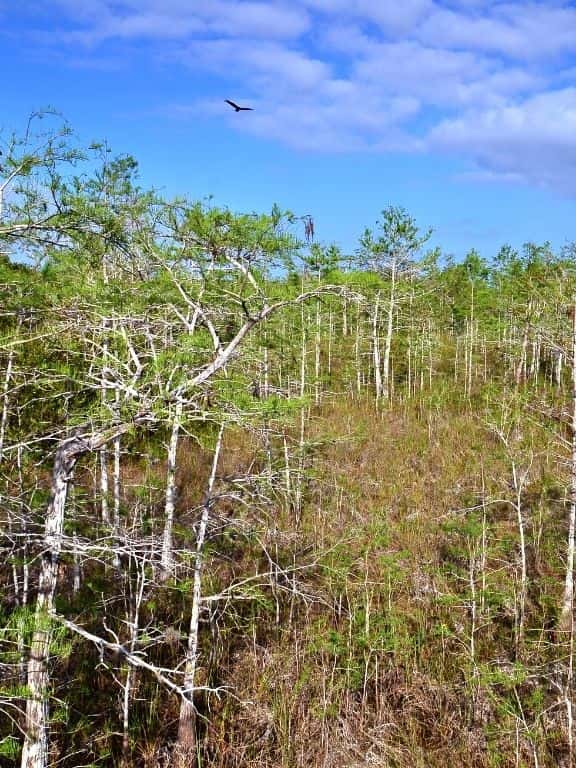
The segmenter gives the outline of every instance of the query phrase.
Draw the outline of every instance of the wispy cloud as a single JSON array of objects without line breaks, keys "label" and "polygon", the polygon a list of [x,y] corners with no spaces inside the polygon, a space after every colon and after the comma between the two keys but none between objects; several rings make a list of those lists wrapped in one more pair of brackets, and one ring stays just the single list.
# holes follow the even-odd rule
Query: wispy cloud
[{"label": "wispy cloud", "polygon": [[72,24],[71,35],[89,45],[117,38],[154,38],[160,41],[189,37],[197,32],[235,37],[253,37],[286,39],[295,38],[306,32],[309,26],[308,14],[302,9],[289,4],[249,1],[239,2],[235,0],[213,0],[209,3],[192,3],[181,0],[128,0],[120,5],[110,0],[89,0],[78,3],[74,0],[53,0],[44,7],[53,4],[59,6]]},{"label": "wispy cloud", "polygon": [[576,87],[537,94],[518,103],[482,111],[473,111],[453,119],[444,120],[432,129],[428,137],[431,146],[450,151],[459,151],[477,161],[478,169],[473,175],[484,180],[520,181],[536,185],[552,187],[566,194],[576,195]]},{"label": "wispy cloud", "polygon": [[375,2],[374,0],[301,0],[301,4],[322,14],[327,18],[344,17],[372,23],[382,30],[397,34],[408,34],[434,7],[432,0],[404,0],[400,3]]},{"label": "wispy cloud", "polygon": [[[220,111],[236,128],[307,151],[421,151],[457,153],[473,162],[475,176],[551,186],[564,192],[576,192],[574,168],[576,157],[576,99],[573,87],[576,77],[576,7],[568,1],[408,0],[395,4],[361,0],[218,0],[196,4],[183,0],[45,0],[44,32],[49,24],[54,43],[69,48],[75,61],[82,54],[101,58],[107,47],[145,42],[150,53],[221,79],[228,95],[251,99],[257,110],[240,121]],[[180,115],[193,111],[213,120],[216,101],[203,97],[171,108]],[[42,32],[41,16],[35,32]],[[55,8],[59,22],[54,31]]]},{"label": "wispy cloud", "polygon": [[493,5],[487,12],[485,4],[478,4],[476,8],[465,13],[460,9],[435,8],[417,30],[418,38],[437,46],[470,50],[488,51],[520,60],[536,60],[576,50],[576,8],[552,2],[507,2]]},{"label": "wispy cloud", "polygon": [[234,67],[234,77],[251,82],[259,91],[263,87],[268,89],[268,93],[273,93],[275,88],[297,91],[304,97],[306,93],[321,87],[331,79],[331,69],[328,63],[310,56],[298,50],[289,48],[277,42],[247,39],[240,43],[236,40],[224,39],[211,39],[207,40],[196,40],[189,45],[182,59],[194,66],[201,66],[230,77],[231,61]]}]

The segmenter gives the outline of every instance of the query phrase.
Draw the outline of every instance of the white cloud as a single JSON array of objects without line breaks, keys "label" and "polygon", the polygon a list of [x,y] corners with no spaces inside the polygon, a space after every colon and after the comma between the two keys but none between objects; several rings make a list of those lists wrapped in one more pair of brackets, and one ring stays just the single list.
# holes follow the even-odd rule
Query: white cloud
[{"label": "white cloud", "polygon": [[482,55],[465,51],[454,51],[423,46],[415,41],[376,44],[366,47],[354,66],[354,73],[356,77],[394,95],[409,94],[417,98],[424,104],[452,110],[471,105],[483,106],[505,103],[506,99],[515,94],[523,94],[543,85],[543,78],[518,67],[503,68],[498,61]]},{"label": "white cloud", "polygon": [[[317,108],[313,105],[299,105],[297,112],[288,105],[271,106],[238,127],[240,131],[268,140],[276,140],[296,150],[331,154],[373,151],[415,151],[417,142],[393,125],[386,124],[396,118],[412,111],[413,104],[400,104],[391,106],[387,114],[375,114],[372,119],[355,120],[354,118],[334,123],[334,110],[328,107]],[[370,138],[371,132],[377,133],[377,141]]]},{"label": "white cloud", "polygon": [[72,0],[55,0],[55,4],[65,11],[72,21],[80,24],[73,37],[88,44],[119,38],[151,38],[159,40],[184,38],[201,31],[233,37],[258,37],[266,39],[288,39],[304,34],[309,26],[309,18],[306,12],[290,5],[281,3],[231,0],[212,0],[208,3],[179,0],[126,0],[120,7],[111,0],[90,0],[79,2]]},{"label": "white cloud", "polygon": [[330,66],[324,62],[275,42],[256,40],[245,40],[241,42],[227,39],[196,40],[188,46],[186,53],[186,62],[195,67],[202,66],[224,74],[230,74],[231,64],[234,68],[233,77],[249,78],[253,84],[273,90],[278,89],[277,93],[287,89],[298,89],[303,92],[317,88],[331,77]]},{"label": "white cloud", "polygon": [[483,177],[511,181],[522,180],[527,183],[555,188],[569,194],[576,194],[576,88],[569,88],[535,95],[517,104],[478,112],[474,111],[457,118],[445,120],[431,130],[428,137],[429,146],[451,152],[456,151],[475,160]]},{"label": "white cloud", "polygon": [[411,40],[401,42],[375,44],[354,66],[354,71],[357,77],[368,82],[379,83],[388,90],[416,94],[429,103],[450,103],[458,100],[456,89],[462,84],[468,83],[490,72],[489,62],[470,53],[425,47]]},{"label": "white cloud", "polygon": [[454,47],[461,49],[491,51],[522,60],[537,59],[576,49],[576,8],[556,6],[552,3],[510,2],[496,5],[491,10],[480,4],[474,13],[458,11],[437,7],[423,23],[417,31],[419,38],[437,46]]},{"label": "white cloud", "polygon": [[44,0],[35,30],[36,38],[71,51],[70,61],[100,59],[146,40],[146,53],[219,78],[227,96],[249,100],[257,109],[238,121],[218,100],[194,99],[171,110],[179,114],[225,115],[233,127],[302,149],[333,151],[446,151],[474,159],[476,178],[499,178],[573,189],[575,139],[576,6],[564,0],[409,0],[393,3],[370,0],[209,0]]},{"label": "white cloud", "polygon": [[381,151],[413,148],[414,141],[399,128],[404,119],[411,117],[418,112],[419,102],[410,98],[400,98],[389,100],[385,107],[374,100],[367,108],[361,89],[349,91],[344,97],[340,94],[337,102],[327,98],[332,90],[329,83],[321,95],[320,104],[312,100],[296,103],[261,103],[261,108],[241,124],[241,129],[268,139],[276,139],[296,149],[325,152],[346,152],[365,151],[377,148]]},{"label": "white cloud", "polygon": [[430,0],[404,0],[400,3],[382,2],[375,0],[301,0],[303,5],[332,17],[336,14],[340,17],[344,16],[371,22],[384,30],[397,33],[407,33],[433,9],[434,3]]},{"label": "white cloud", "polygon": [[259,2],[227,3],[219,3],[205,4],[199,12],[207,18],[213,17],[216,28],[227,34],[236,36],[243,35],[282,38],[293,38],[306,32],[309,26],[308,16],[290,5],[277,5],[273,3]]},{"label": "white cloud", "polygon": [[[147,12],[123,17],[111,17],[104,22],[100,22],[96,34],[99,39],[122,38],[140,39],[144,38],[185,39],[192,34],[197,34],[205,31],[206,26],[200,19],[192,17],[182,19],[176,26],[172,17],[158,13]],[[90,38],[90,31],[86,33]]]}]

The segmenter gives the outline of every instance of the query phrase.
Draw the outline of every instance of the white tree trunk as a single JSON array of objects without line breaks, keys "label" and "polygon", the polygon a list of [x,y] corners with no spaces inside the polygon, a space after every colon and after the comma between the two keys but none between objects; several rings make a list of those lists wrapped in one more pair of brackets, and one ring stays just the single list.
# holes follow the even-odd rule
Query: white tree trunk
[{"label": "white tree trunk", "polygon": [[396,271],[397,265],[395,259],[392,263],[391,280],[391,289],[387,317],[387,325],[384,354],[383,374],[382,395],[387,402],[390,397],[390,365],[391,347],[393,335],[393,321],[395,308],[396,290]]},{"label": "white tree trunk", "polygon": [[334,320],[333,315],[330,309],[329,316],[328,330],[327,349],[327,373],[329,378],[331,378],[332,370],[332,352],[334,332]]},{"label": "white tree trunk", "polygon": [[[109,489],[108,466],[108,453],[107,446],[103,445],[99,455],[100,463],[100,486],[101,508],[101,515],[103,524],[108,527],[110,523],[109,506]],[[107,319],[102,319],[102,331],[104,338],[102,349],[102,355],[105,362],[102,372],[101,389],[101,401],[103,406],[108,406],[108,397],[105,382],[106,374],[109,369],[107,365],[109,354],[107,335],[108,329],[108,323]],[[105,283],[107,283],[106,261],[104,257],[103,262],[103,271]]]},{"label": "white tree trunk", "polygon": [[57,579],[58,562],[61,549],[65,507],[70,477],[78,456],[74,451],[74,441],[63,446],[57,451],[53,472],[51,496],[46,515],[44,539],[44,550],[42,558],[35,618],[35,630],[33,635],[28,666],[27,682],[29,694],[26,710],[25,740],[22,755],[22,768],[46,768],[48,764],[48,713],[49,679],[47,664],[49,656],[49,649],[52,632],[50,625],[50,614],[53,608]]},{"label": "white tree trunk", "polygon": [[302,399],[305,395],[306,387],[306,376],[307,368],[306,364],[307,352],[307,348],[306,329],[307,325],[305,321],[304,306],[302,306],[301,311],[301,351],[300,372],[299,391],[299,395]]},{"label": "white tree trunk", "polygon": [[361,331],[361,317],[360,306],[358,305],[357,310],[356,323],[355,342],[354,346],[355,364],[356,371],[355,384],[357,397],[360,397],[362,386],[362,364],[360,351],[361,349],[360,341]]},{"label": "white tree trunk", "polygon": [[61,550],[66,501],[74,467],[82,454],[99,449],[117,435],[126,431],[132,425],[119,425],[116,430],[91,434],[81,429],[76,430],[76,434],[62,442],[56,452],[52,474],[51,493],[46,513],[41,564],[35,614],[35,623],[27,669],[28,698],[26,703],[25,736],[21,762],[22,768],[48,768],[49,694],[49,675],[48,666],[50,646],[52,635],[51,618],[54,608],[54,599],[57,583],[59,558]]},{"label": "white tree trunk", "polygon": [[408,337],[407,348],[407,383],[406,387],[407,393],[407,397],[410,398],[412,393],[412,337],[411,333]]},{"label": "white tree trunk", "polygon": [[263,376],[262,391],[262,395],[266,400],[269,396],[270,389],[269,382],[269,353],[266,345],[263,350]]},{"label": "white tree trunk", "polygon": [[560,624],[564,630],[570,632],[573,624],[574,584],[574,565],[576,522],[576,303],[572,311],[572,392],[571,439],[570,486],[569,513],[569,525],[564,592],[561,611]]},{"label": "white tree trunk", "polygon": [[183,398],[178,395],[175,407],[167,459],[167,474],[162,552],[161,557],[161,570],[162,578],[168,578],[173,566],[173,528],[177,489],[176,482],[177,452],[183,409]]},{"label": "white tree trunk", "polygon": [[518,605],[517,628],[517,636],[516,638],[517,648],[520,648],[523,642],[525,617],[525,611],[527,588],[527,558],[526,549],[525,526],[522,510],[522,491],[526,475],[520,478],[515,462],[512,462],[513,483],[516,494],[514,505],[516,511],[520,542],[520,563],[521,567],[520,582],[520,591]]},{"label": "white tree trunk", "polygon": [[316,307],[316,323],[315,346],[315,381],[314,385],[315,391],[315,404],[318,405],[320,401],[320,384],[321,362],[321,325],[320,302],[317,300]]},{"label": "white tree trunk", "polygon": [[15,349],[11,348],[8,358],[7,366],[4,379],[2,413],[0,421],[0,463],[2,462],[3,456],[5,436],[8,421],[9,405],[9,387],[13,368],[14,350]]},{"label": "white tree trunk", "polygon": [[291,473],[289,452],[288,443],[286,438],[286,434],[284,432],[283,437],[284,467],[285,487],[285,492],[288,502],[290,502],[291,494]]},{"label": "white tree trunk", "polygon": [[554,375],[555,383],[558,388],[561,386],[562,380],[563,355],[561,351],[558,351],[556,359],[556,363],[554,367]]},{"label": "white tree trunk", "polygon": [[458,383],[458,377],[459,355],[459,336],[456,336],[455,343],[454,371],[454,384]]},{"label": "white tree trunk", "polygon": [[[121,486],[121,437],[117,436],[113,442],[113,516],[112,520],[114,539],[114,544],[113,565],[117,570],[120,566],[120,559],[118,549],[118,541],[120,526]],[[115,422],[118,422],[120,417],[120,393],[118,388],[115,392],[114,413]]]},{"label": "white tree trunk", "polygon": [[196,552],[193,583],[192,605],[188,644],[185,662],[183,687],[187,694],[186,699],[182,699],[180,708],[177,751],[179,759],[189,766],[196,765],[196,708],[194,702],[194,693],[198,656],[199,629],[201,602],[201,593],[204,556],[204,547],[217,468],[222,446],[224,430],[224,424],[220,428],[214,453],[210,477],[199,523],[196,540]]},{"label": "white tree trunk", "polygon": [[[123,686],[122,709],[122,720],[123,724],[122,735],[122,765],[128,766],[130,761],[130,735],[129,731],[130,723],[130,710],[132,698],[133,679],[136,672],[132,665],[128,664],[126,667],[126,674]],[[132,614],[128,623],[130,634],[129,650],[132,655],[135,651],[139,633],[140,610],[143,598],[146,581],[146,561],[142,560],[141,567],[138,576],[138,587],[136,593]]]},{"label": "white tree trunk", "polygon": [[108,462],[108,451],[106,447],[102,447],[99,457],[100,461],[100,483],[101,511],[102,521],[105,526],[109,526],[110,522],[109,507],[109,495]]},{"label": "white tree trunk", "polygon": [[475,331],[475,311],[474,288],[474,284],[472,281],[471,288],[471,302],[470,309],[469,332],[468,368],[467,373],[466,393],[470,396],[472,389],[474,366]]},{"label": "white tree trunk", "polygon": [[298,450],[298,469],[296,479],[296,487],[294,497],[294,505],[295,525],[297,529],[301,521],[302,508],[302,494],[304,470],[304,457],[306,414],[306,408],[300,408],[300,430]]},{"label": "white tree trunk", "polygon": [[379,310],[379,306],[380,294],[377,293],[375,305],[372,317],[372,338],[373,360],[375,388],[376,400],[379,401],[382,396],[383,390],[382,383],[381,360],[378,330]]},{"label": "white tree trunk", "polygon": [[515,382],[518,387],[522,382],[526,380],[527,354],[529,339],[529,334],[530,328],[529,319],[531,315],[532,305],[529,301],[528,308],[528,318],[525,326],[522,343],[520,357],[516,369]]}]

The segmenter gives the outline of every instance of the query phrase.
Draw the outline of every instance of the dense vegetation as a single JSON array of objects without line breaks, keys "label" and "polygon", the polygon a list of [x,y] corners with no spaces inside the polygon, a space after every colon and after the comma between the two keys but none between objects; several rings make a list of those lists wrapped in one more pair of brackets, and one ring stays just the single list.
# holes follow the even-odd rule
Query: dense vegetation
[{"label": "dense vegetation", "polygon": [[472,250],[458,263],[426,248],[428,236],[403,209],[387,207],[351,258],[312,240],[311,222],[281,211],[243,215],[187,200],[167,201],[138,187],[136,162],[97,145],[80,152],[67,129],[39,133],[33,119],[25,136],[4,137],[0,188],[0,480],[2,547],[0,626],[0,763],[7,766],[199,766],[214,768],[409,766],[565,766],[574,760],[574,520],[576,505],[576,262],[571,246],[555,254],[548,244],[527,244],[519,254],[507,245],[488,263]]}]

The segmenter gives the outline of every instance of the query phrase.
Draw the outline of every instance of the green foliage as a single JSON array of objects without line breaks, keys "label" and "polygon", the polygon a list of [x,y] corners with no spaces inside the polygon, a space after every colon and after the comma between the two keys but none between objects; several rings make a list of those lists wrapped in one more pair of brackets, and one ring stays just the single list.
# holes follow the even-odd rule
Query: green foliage
[{"label": "green foliage", "polygon": [[360,239],[359,261],[362,265],[379,274],[388,276],[393,269],[398,272],[407,271],[413,264],[414,257],[431,236],[431,230],[421,234],[415,221],[404,208],[396,206],[389,206],[381,212],[381,218],[377,221],[378,231],[376,236],[368,227]]},{"label": "green foliage", "polygon": [[50,654],[54,657],[61,661],[67,660],[71,655],[74,643],[74,638],[71,636],[70,631],[60,624],[51,632]]},{"label": "green foliage", "polygon": [[7,737],[0,739],[0,757],[12,762],[16,762],[20,756],[21,746],[19,740],[13,736],[7,736]]},{"label": "green foliage", "polygon": [[11,664],[15,664],[20,661],[21,653],[18,643],[22,643],[24,647],[28,647],[36,624],[34,609],[28,606],[25,606],[16,608],[6,615],[0,614],[0,658],[6,663]]},{"label": "green foliage", "polygon": [[312,243],[309,250],[309,255],[301,257],[305,272],[308,271],[320,280],[329,278],[332,282],[336,276],[342,262],[343,258],[341,251],[335,244],[326,246],[316,243]]}]

